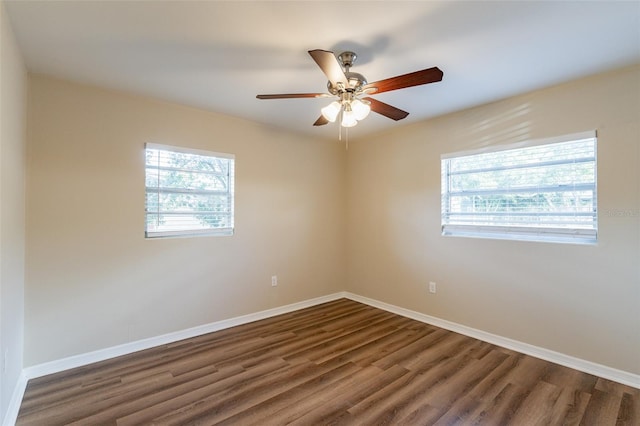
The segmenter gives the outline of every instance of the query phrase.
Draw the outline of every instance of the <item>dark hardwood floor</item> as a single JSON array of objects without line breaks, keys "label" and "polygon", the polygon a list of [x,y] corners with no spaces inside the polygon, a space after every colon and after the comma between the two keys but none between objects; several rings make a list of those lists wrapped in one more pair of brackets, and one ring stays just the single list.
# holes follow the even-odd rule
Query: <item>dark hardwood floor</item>
[{"label": "dark hardwood floor", "polygon": [[17,425],[144,425],[148,424],[179,425],[280,425],[285,424],[308,425],[342,424],[355,425],[461,425],[474,424],[497,425],[640,425],[640,390],[557,365],[352,301],[341,300],[78,368],[29,381],[18,417]]}]

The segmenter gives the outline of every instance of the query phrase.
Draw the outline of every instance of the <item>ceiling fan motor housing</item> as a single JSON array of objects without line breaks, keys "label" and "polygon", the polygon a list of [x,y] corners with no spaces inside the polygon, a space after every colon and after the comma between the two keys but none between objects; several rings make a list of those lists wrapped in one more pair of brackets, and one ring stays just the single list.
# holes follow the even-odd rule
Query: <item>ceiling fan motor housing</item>
[{"label": "ceiling fan motor housing", "polygon": [[357,58],[357,54],[351,51],[346,51],[339,54],[338,58],[342,65],[346,68],[350,68],[356,60]]},{"label": "ceiling fan motor housing", "polygon": [[350,71],[351,67],[357,58],[357,56],[354,52],[348,51],[338,54],[338,59],[342,66],[349,85],[349,87],[339,87],[342,85],[334,85],[328,80],[327,87],[330,93],[334,95],[338,95],[343,92],[347,91],[352,92],[360,92],[363,86],[367,84],[367,80],[362,74]]}]

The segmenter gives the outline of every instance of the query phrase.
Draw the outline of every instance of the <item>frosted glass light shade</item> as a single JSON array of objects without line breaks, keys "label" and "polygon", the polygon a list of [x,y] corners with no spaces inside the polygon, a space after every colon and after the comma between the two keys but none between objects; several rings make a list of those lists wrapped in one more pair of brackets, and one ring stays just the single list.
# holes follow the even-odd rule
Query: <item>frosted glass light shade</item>
[{"label": "frosted glass light shade", "polygon": [[341,127],[352,127],[356,125],[357,125],[357,120],[353,111],[348,109],[345,109],[343,113],[341,125],[343,126]]},{"label": "frosted glass light shade", "polygon": [[326,118],[329,122],[335,122],[336,119],[341,109],[341,104],[336,101],[333,102],[327,106],[321,109],[321,113],[325,119]]},{"label": "frosted glass light shade", "polygon": [[358,99],[356,99],[351,102],[351,108],[356,119],[357,120],[361,120],[367,117],[371,110],[370,103],[365,101],[364,102]]}]

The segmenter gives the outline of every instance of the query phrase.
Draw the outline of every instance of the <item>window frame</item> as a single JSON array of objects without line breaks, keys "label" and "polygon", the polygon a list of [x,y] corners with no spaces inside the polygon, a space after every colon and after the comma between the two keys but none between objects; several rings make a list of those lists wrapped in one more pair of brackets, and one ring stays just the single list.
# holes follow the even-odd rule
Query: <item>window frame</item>
[{"label": "window frame", "polygon": [[[235,155],[231,154],[153,143],[145,143],[144,149],[145,157],[144,170],[145,168],[145,239],[173,238],[178,237],[219,236],[229,236],[234,234],[235,198]],[[219,159],[229,160],[227,177],[228,181],[228,186],[227,191],[220,193],[209,190],[200,190],[185,188],[162,188],[158,185],[154,186],[147,186],[147,169],[160,170],[160,167],[148,167],[146,160],[146,154],[148,149],[207,157]],[[229,211],[224,213],[229,215],[230,226],[215,228],[195,228],[179,230],[173,230],[151,231],[148,228],[148,221],[149,215],[162,215],[159,203],[157,210],[149,210],[148,201],[148,195],[150,191],[154,193],[161,193],[180,194],[187,193],[197,195],[209,195],[213,196],[226,194],[229,199]],[[187,168],[181,170],[186,171],[192,170]]]},{"label": "window frame", "polygon": [[[597,154],[597,132],[594,130],[548,138],[531,140],[512,144],[496,146],[475,150],[450,153],[441,155],[441,235],[449,236],[527,241],[584,244],[596,244],[598,239]],[[469,156],[530,148],[540,146],[582,141],[593,138],[593,184],[577,185],[574,189],[581,187],[588,191],[593,191],[592,203],[593,211],[588,213],[576,214],[576,216],[593,217],[593,228],[569,227],[536,226],[530,223],[524,226],[492,224],[467,224],[451,223],[449,216],[456,213],[450,212],[451,202],[449,194],[451,187],[450,173],[444,170],[452,160]],[[522,194],[522,188],[510,188],[500,187],[494,190],[487,190],[485,194]],[[484,171],[505,170],[513,170],[526,167],[521,164],[512,167],[507,166],[497,167],[487,167]],[[571,160],[552,160],[544,162],[548,165],[561,165],[572,164]],[[550,190],[557,188],[559,193],[565,190],[559,183],[542,189]],[[530,214],[530,216],[543,216],[541,212]],[[554,216],[569,216],[561,213]],[[474,213],[466,213],[472,218]],[[551,217],[555,215],[548,213]]]}]

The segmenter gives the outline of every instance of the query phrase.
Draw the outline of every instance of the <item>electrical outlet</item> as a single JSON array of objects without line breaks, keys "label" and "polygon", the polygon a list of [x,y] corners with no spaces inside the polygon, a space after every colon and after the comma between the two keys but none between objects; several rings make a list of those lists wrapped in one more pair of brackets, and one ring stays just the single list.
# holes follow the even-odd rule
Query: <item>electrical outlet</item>
[{"label": "electrical outlet", "polygon": [[271,278],[271,285],[274,287],[278,285],[278,279],[277,275],[273,275]]},{"label": "electrical outlet", "polygon": [[429,292],[435,294],[437,290],[435,282],[429,282]]}]

